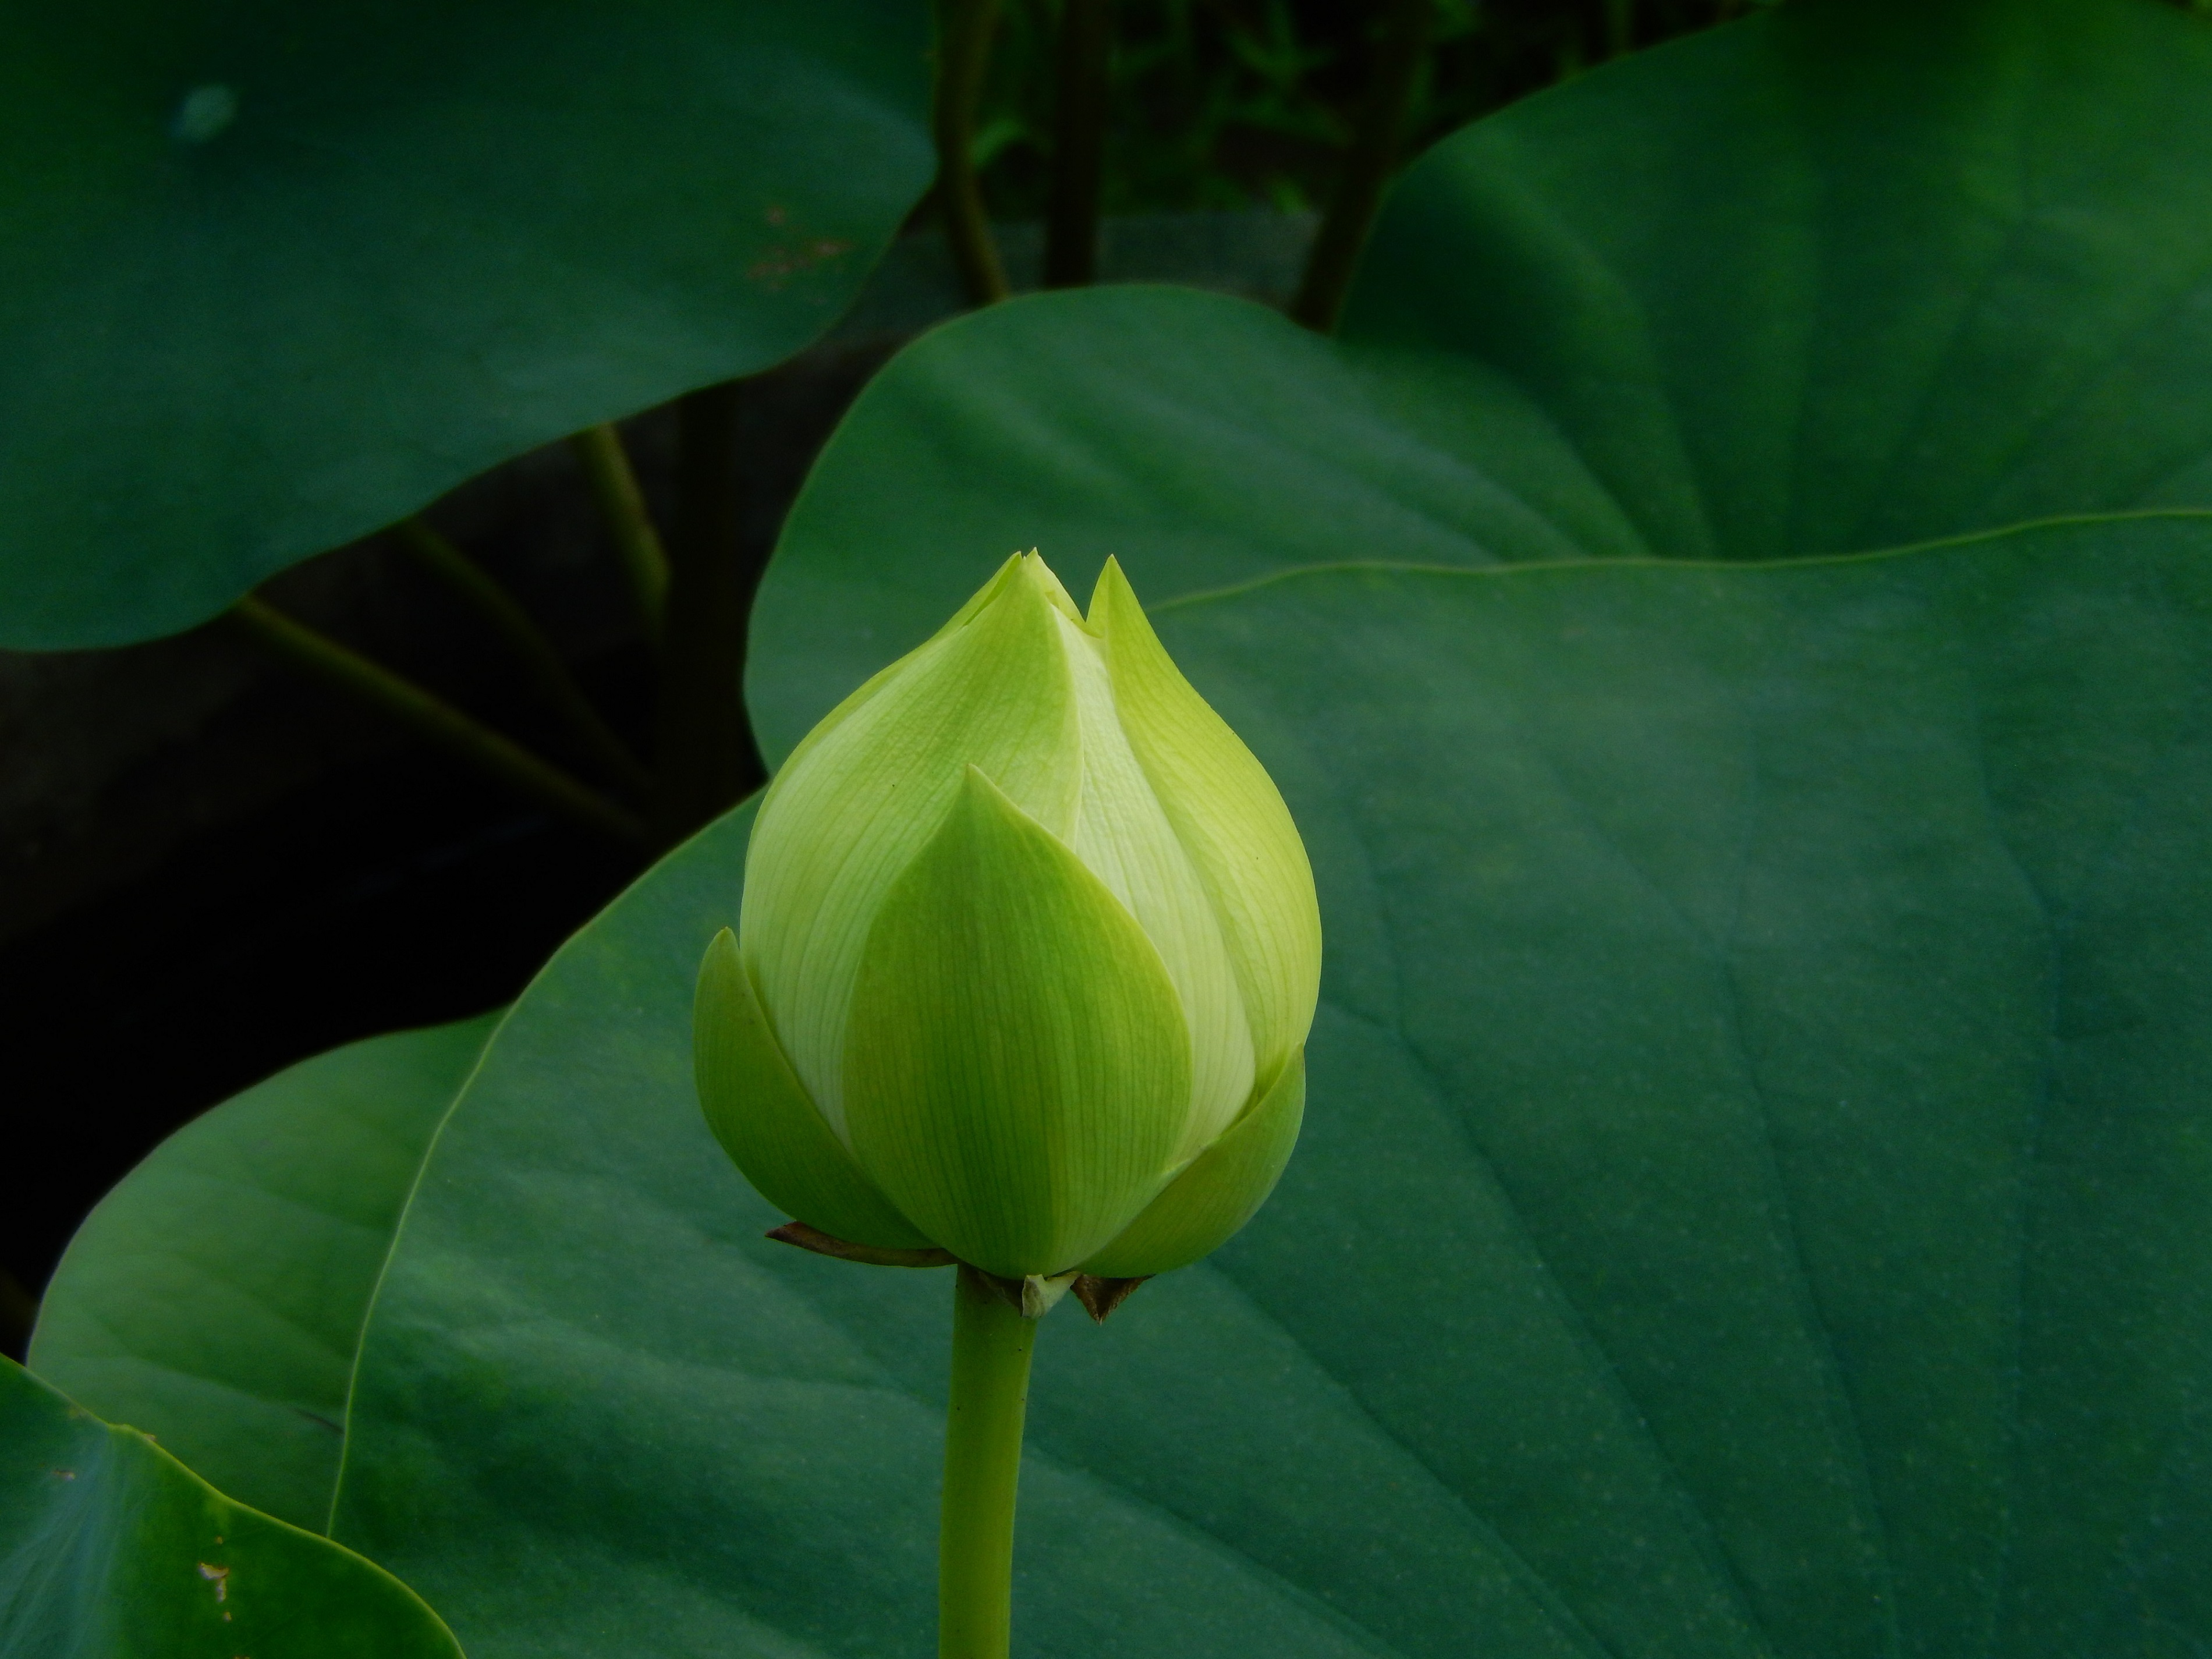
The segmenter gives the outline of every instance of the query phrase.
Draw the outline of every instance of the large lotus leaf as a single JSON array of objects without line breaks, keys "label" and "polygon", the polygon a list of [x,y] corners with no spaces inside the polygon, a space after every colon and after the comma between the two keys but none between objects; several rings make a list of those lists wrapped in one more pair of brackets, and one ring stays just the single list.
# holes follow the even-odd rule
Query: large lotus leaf
[{"label": "large lotus leaf", "polygon": [[450,1632],[409,1588],[352,1552],[228,1499],[138,1431],[106,1425],[6,1358],[0,1357],[0,1659],[461,1659]]},{"label": "large lotus leaf", "polygon": [[[1102,1329],[1056,1312],[1040,1338],[1015,1596],[1018,1651],[1030,1656],[1731,1656],[2184,1655],[2212,1643],[2212,516],[2178,514],[2039,528],[1898,556],[1729,567],[1666,562],[1307,572],[1160,612],[1164,642],[1280,781],[1315,859],[1328,947],[1304,1140],[1272,1202],[1207,1263],[1149,1283]],[[763,1240],[776,1217],[727,1166],[691,1099],[686,1025],[694,961],[737,902],[748,817],[737,813],[667,860],[558,955],[495,1039],[429,1160],[364,1340],[337,1526],[432,1595],[477,1656],[927,1656],[950,1285],[945,1274],[850,1266]]]},{"label": "large lotus leaf", "polygon": [[373,1290],[425,1149],[483,1048],[496,1014],[453,1024],[369,1039],[301,1062],[206,1113],[163,1142],[101,1201],[72,1240],[45,1294],[28,1358],[34,1371],[99,1416],[145,1431],[225,1492],[293,1524],[319,1531],[325,1528],[337,1470],[351,1366]]},{"label": "large lotus leaf", "polygon": [[1463,565],[1571,556],[1769,557],[1881,548],[2063,514],[2212,501],[2212,26],[2147,0],[1808,0],[1613,64],[1507,109],[1437,146],[1392,193],[1335,343],[1316,340],[1261,307],[1161,289],[1042,295],[974,317],[918,342],[863,393],[793,513],[761,595],[749,690],[765,748],[778,757],[863,672],[927,635],[966,595],[979,561],[1036,545],[1073,582],[1115,554],[1148,604],[1305,564],[1376,559]]},{"label": "large lotus leaf", "polygon": [[925,130],[927,9],[919,0],[505,0],[165,4],[155,0],[87,0],[80,5],[11,8],[0,72],[0,645],[40,649],[123,642],[190,626],[285,564],[380,527],[485,467],[538,443],[783,357],[835,319],[931,174]]}]

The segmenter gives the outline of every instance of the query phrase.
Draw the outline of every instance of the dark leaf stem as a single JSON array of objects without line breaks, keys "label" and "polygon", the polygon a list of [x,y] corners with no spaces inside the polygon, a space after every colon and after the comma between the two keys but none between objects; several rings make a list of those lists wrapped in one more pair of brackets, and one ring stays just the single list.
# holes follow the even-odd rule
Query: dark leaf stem
[{"label": "dark leaf stem", "polygon": [[419,518],[409,518],[394,527],[395,538],[424,568],[470,602],[498,633],[526,672],[540,698],[566,721],[580,744],[625,788],[641,795],[651,787],[650,775],[599,713],[574,679],[558,650],[503,586],[452,542]]},{"label": "dark leaf stem", "polygon": [[649,841],[646,825],[635,816],[559,769],[471,718],[423,688],[275,609],[254,595],[239,599],[228,614],[274,652],[307,672],[370,702],[428,738],[569,818],[620,840],[642,845]]},{"label": "dark leaf stem", "polygon": [[633,468],[616,427],[603,422],[573,435],[569,441],[622,561],[650,640],[657,649],[660,643],[670,572],[667,553],[651,517]]},{"label": "dark leaf stem", "polygon": [[732,805],[765,776],[742,699],[747,621],[763,562],[745,546],[738,449],[744,383],[733,381],[688,394],[678,402],[678,520],[672,542],[665,644],[660,684],[653,821],[664,840],[677,840]]},{"label": "dark leaf stem", "polygon": [[1048,288],[1085,285],[1095,280],[1112,39],[1112,0],[1063,0],[1058,46],[1054,165],[1043,275]]},{"label": "dark leaf stem", "polygon": [[972,155],[975,121],[1000,10],[1000,0],[939,0],[934,125],[939,164],[937,194],[954,264],[970,303],[980,307],[1006,298],[1009,289],[988,223]]},{"label": "dark leaf stem", "polygon": [[1334,331],[1388,182],[1398,161],[1412,102],[1436,25],[1436,0],[1389,0],[1376,58],[1342,173],[1317,233],[1291,313],[1294,319],[1320,332]]}]

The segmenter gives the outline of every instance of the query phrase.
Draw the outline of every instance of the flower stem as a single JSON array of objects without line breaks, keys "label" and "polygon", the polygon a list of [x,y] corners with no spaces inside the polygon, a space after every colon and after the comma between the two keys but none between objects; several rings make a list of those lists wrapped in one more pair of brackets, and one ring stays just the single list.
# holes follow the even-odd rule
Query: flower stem
[{"label": "flower stem", "polygon": [[973,1267],[961,1265],[957,1285],[940,1543],[940,1659],[1006,1659],[1010,1645],[1012,1572],[1016,1501],[1028,1382],[1036,1324],[1006,1302]]}]

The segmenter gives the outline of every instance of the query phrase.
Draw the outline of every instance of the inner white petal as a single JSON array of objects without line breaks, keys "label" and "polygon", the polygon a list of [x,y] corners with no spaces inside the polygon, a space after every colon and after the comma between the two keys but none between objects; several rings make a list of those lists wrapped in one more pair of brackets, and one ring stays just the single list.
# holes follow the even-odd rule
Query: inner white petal
[{"label": "inner white petal", "polygon": [[1248,1099],[1255,1080],[1255,1059],[1249,1018],[1220,927],[1192,860],[1176,836],[1121,726],[1100,643],[1079,625],[1060,619],[1074,682],[1084,765],[1070,846],[1130,911],[1158,949],[1182,1004],[1192,1044],[1193,1099],[1178,1163],[1202,1151],[1231,1122]]}]

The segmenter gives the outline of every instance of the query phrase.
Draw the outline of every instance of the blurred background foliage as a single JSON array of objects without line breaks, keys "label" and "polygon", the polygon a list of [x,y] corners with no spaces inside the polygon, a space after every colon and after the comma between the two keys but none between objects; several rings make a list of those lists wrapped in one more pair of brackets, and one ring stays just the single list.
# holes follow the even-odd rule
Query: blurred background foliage
[{"label": "blurred background foliage", "polygon": [[[1118,0],[1103,206],[1108,214],[1234,209],[1261,204],[1300,212],[1324,205],[1335,179],[1387,7],[1334,0]],[[1408,137],[1408,155],[1483,113],[1626,52],[1711,26],[1775,0],[1437,0],[1436,43],[1422,76]],[[1061,0],[1006,0],[975,144],[993,216],[1023,220],[1043,216],[1051,179],[1053,59]]]}]

